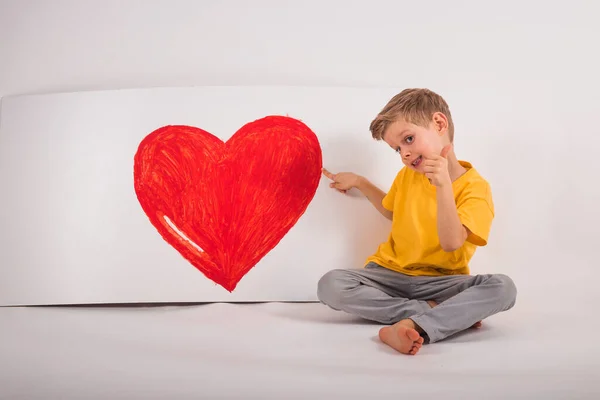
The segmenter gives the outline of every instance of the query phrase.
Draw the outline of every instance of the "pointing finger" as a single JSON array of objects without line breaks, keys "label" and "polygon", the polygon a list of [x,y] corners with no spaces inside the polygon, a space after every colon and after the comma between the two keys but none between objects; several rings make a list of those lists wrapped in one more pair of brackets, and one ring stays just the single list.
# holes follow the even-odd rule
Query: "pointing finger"
[{"label": "pointing finger", "polygon": [[334,175],[326,169],[324,168],[322,168],[322,171],[324,175],[328,178],[332,180],[334,180]]}]

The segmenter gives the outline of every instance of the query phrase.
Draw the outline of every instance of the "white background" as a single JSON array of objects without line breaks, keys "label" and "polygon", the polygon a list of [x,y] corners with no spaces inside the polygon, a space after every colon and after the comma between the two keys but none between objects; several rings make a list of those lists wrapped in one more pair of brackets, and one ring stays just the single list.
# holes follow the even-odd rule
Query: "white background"
[{"label": "white background", "polygon": [[[502,272],[512,276],[519,288],[520,307],[542,310],[554,303],[571,303],[573,308],[599,301],[594,285],[598,275],[597,250],[599,215],[596,208],[599,201],[597,153],[600,144],[597,114],[600,97],[597,73],[600,67],[596,50],[600,33],[596,20],[598,6],[593,1],[544,2],[464,2],[320,1],[304,2],[278,1],[163,1],[18,1],[1,1],[0,20],[0,95],[11,95],[46,92],[160,86],[219,85],[270,85],[396,87],[428,87],[444,95],[450,104],[456,124],[456,148],[458,157],[472,161],[491,182],[496,201],[497,216],[488,248],[480,249],[472,265],[472,272]],[[366,171],[373,160],[341,149],[333,169],[360,166]],[[2,285],[12,285],[9,266],[2,265]],[[337,220],[333,218],[322,222],[329,229]],[[377,171],[383,181],[391,171]],[[350,211],[335,218],[355,218]],[[339,111],[336,104],[318,104]]]},{"label": "white background", "polygon": [[[478,251],[472,264],[472,272],[505,272],[516,281],[519,291],[515,308],[482,321],[484,328],[423,348],[416,357],[403,357],[377,340],[378,325],[366,323],[318,304],[212,304],[190,307],[123,308],[0,307],[0,398],[55,399],[273,398],[310,399],[442,398],[447,399],[600,399],[600,350],[594,335],[598,330],[598,193],[599,101],[598,17],[600,6],[596,0],[543,1],[373,1],[270,1],[0,0],[0,96],[48,92],[166,86],[266,85],[390,87],[430,87],[448,98],[455,118],[458,156],[472,161],[493,184],[497,213],[489,246]],[[322,186],[317,198],[334,204],[328,217],[318,221],[321,228],[336,230],[339,223],[357,227],[345,234],[354,238],[379,232],[383,223],[375,218],[355,218],[355,209],[370,209],[364,200],[339,198]],[[380,145],[356,156],[350,152],[356,141],[345,146],[324,148],[325,162],[334,169],[356,168],[383,183],[394,172],[381,168],[379,157],[389,156]],[[8,278],[15,271],[0,263],[0,294],[12,286],[32,288],[27,282]],[[351,109],[347,118],[331,118],[331,126],[345,127],[349,120],[364,120]],[[315,106],[343,113],[343,107],[317,100]],[[67,292],[81,289],[65,281],[55,289]],[[77,275],[94,283],[94,276],[81,270]],[[1,180],[0,197],[8,196]],[[9,234],[0,219],[0,234]]]}]

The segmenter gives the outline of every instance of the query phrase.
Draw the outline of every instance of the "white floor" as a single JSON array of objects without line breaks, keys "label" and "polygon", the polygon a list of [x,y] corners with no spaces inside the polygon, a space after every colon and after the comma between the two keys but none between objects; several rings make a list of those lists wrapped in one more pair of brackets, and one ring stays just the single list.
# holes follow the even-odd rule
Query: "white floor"
[{"label": "white floor", "polygon": [[377,340],[378,325],[360,321],[316,303],[294,304],[210,304],[206,305],[130,308],[0,308],[0,399],[367,399],[383,398],[438,399],[600,399],[600,347],[595,340],[598,324],[589,325],[594,315],[570,314],[570,322],[577,320],[579,327],[559,324],[549,311],[532,317],[517,309],[484,320],[484,327],[425,347],[417,356],[405,356],[388,349]]}]

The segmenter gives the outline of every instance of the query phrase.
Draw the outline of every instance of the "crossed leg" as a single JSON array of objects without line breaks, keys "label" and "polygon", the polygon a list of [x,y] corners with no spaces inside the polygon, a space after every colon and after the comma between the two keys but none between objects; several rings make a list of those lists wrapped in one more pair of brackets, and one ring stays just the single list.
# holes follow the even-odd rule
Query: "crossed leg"
[{"label": "crossed leg", "polygon": [[359,270],[333,270],[324,275],[319,282],[318,295],[321,302],[336,310],[340,310],[391,326],[380,329],[379,336],[382,341],[399,352],[413,355],[417,353],[425,341],[423,335],[431,342],[438,341],[467,328],[481,326],[481,320],[498,312],[507,310],[515,304],[516,289],[511,279],[504,275],[479,275],[475,276],[461,275],[434,277],[410,277],[373,264],[366,267]]}]

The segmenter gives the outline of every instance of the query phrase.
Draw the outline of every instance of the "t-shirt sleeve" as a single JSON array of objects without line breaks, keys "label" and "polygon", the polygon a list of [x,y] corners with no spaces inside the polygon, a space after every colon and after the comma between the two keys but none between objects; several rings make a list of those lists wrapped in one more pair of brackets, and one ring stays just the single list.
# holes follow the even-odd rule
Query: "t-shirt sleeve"
[{"label": "t-shirt sleeve", "polygon": [[399,179],[400,181],[401,176],[400,172],[394,180],[389,190],[382,200],[382,206],[386,209],[390,211],[393,211],[394,207],[395,199],[398,189]]},{"label": "t-shirt sleeve", "polygon": [[474,183],[458,200],[457,205],[458,216],[462,223],[471,232],[466,240],[478,246],[486,246],[494,216],[494,207],[490,188],[486,181]]},{"label": "t-shirt sleeve", "polygon": [[393,211],[394,205],[395,197],[397,190],[395,183],[393,183],[390,189],[386,195],[384,197],[382,201],[382,204],[384,208],[390,211]]}]

